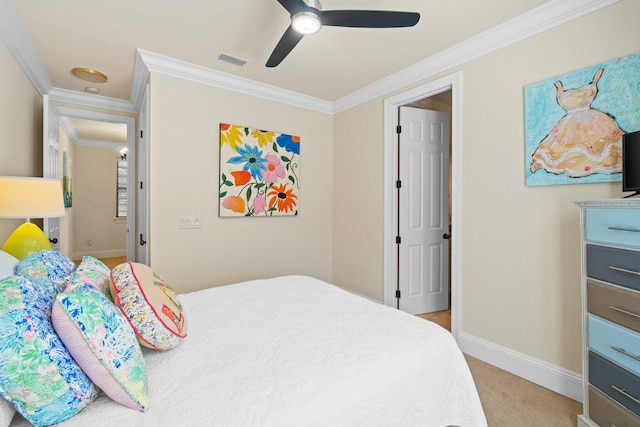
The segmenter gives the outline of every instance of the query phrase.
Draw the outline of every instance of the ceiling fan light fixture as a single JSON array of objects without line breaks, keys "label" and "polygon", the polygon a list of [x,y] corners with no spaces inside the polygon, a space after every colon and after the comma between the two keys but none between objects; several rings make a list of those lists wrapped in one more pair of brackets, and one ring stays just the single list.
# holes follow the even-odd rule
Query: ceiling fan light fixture
[{"label": "ceiling fan light fixture", "polygon": [[96,83],[104,83],[108,80],[107,75],[99,71],[93,69],[82,67],[76,67],[71,69],[71,74],[80,79],[91,82]]},{"label": "ceiling fan light fixture", "polygon": [[291,23],[293,29],[299,33],[307,35],[315,33],[319,31],[321,27],[321,23],[318,15],[311,11],[302,11],[292,16]]}]

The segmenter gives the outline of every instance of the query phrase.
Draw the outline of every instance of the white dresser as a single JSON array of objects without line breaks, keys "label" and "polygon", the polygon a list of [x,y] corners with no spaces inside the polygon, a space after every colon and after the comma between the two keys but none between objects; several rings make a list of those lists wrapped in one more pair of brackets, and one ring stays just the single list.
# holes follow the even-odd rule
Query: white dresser
[{"label": "white dresser", "polygon": [[623,427],[640,427],[640,199],[612,199],[576,203],[581,208],[582,294],[584,414],[578,417],[578,426]]}]

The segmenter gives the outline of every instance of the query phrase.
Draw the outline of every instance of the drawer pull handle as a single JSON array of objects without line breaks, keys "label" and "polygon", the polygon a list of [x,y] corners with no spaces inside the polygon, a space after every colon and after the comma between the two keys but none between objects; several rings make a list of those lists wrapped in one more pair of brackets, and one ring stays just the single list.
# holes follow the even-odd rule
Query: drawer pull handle
[{"label": "drawer pull handle", "polygon": [[637,361],[640,361],[640,356],[637,356],[632,354],[628,352],[624,349],[616,346],[611,346],[612,349],[620,353],[633,359]]},{"label": "drawer pull handle", "polygon": [[630,312],[621,308],[613,306],[609,306],[610,309],[617,311],[624,314],[632,316],[638,318],[640,318],[640,315],[632,312]]},{"label": "drawer pull handle", "polygon": [[635,402],[635,403],[640,404],[640,400],[639,400],[628,393],[625,390],[618,387],[614,385],[611,385],[612,388],[622,394]]},{"label": "drawer pull handle", "polygon": [[626,273],[637,275],[639,275],[640,277],[640,272],[626,269],[618,267],[610,266],[609,265],[609,269],[610,269],[621,272]]},{"label": "drawer pull handle", "polygon": [[613,226],[609,226],[608,229],[610,230],[621,231],[636,232],[640,232],[640,229],[636,228],[619,227]]}]

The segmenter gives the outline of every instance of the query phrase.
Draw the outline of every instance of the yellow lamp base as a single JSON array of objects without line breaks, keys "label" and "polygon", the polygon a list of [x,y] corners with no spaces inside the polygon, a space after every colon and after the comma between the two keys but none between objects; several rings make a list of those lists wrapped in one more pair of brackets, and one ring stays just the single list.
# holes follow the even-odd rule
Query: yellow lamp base
[{"label": "yellow lamp base", "polygon": [[19,260],[23,259],[30,254],[42,250],[52,250],[52,245],[42,230],[34,224],[29,222],[25,222],[16,229],[9,237],[3,246],[2,250],[10,254]]}]

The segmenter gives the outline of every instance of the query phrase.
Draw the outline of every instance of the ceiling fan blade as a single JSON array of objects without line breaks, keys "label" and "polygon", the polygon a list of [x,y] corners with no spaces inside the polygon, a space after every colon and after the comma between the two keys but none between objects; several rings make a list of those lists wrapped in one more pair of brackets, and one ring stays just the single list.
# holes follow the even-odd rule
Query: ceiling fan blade
[{"label": "ceiling fan blade", "polygon": [[278,0],[279,3],[292,15],[303,10],[307,8],[307,7],[306,3],[302,0]]},{"label": "ceiling fan blade", "polygon": [[415,25],[420,20],[420,14],[415,12],[386,11],[364,10],[331,10],[329,11],[322,11],[320,16],[322,25],[346,27],[375,28],[410,27]]},{"label": "ceiling fan blade", "polygon": [[276,67],[291,51],[298,43],[302,39],[304,35],[299,33],[289,26],[276,46],[266,64],[267,67]]}]

